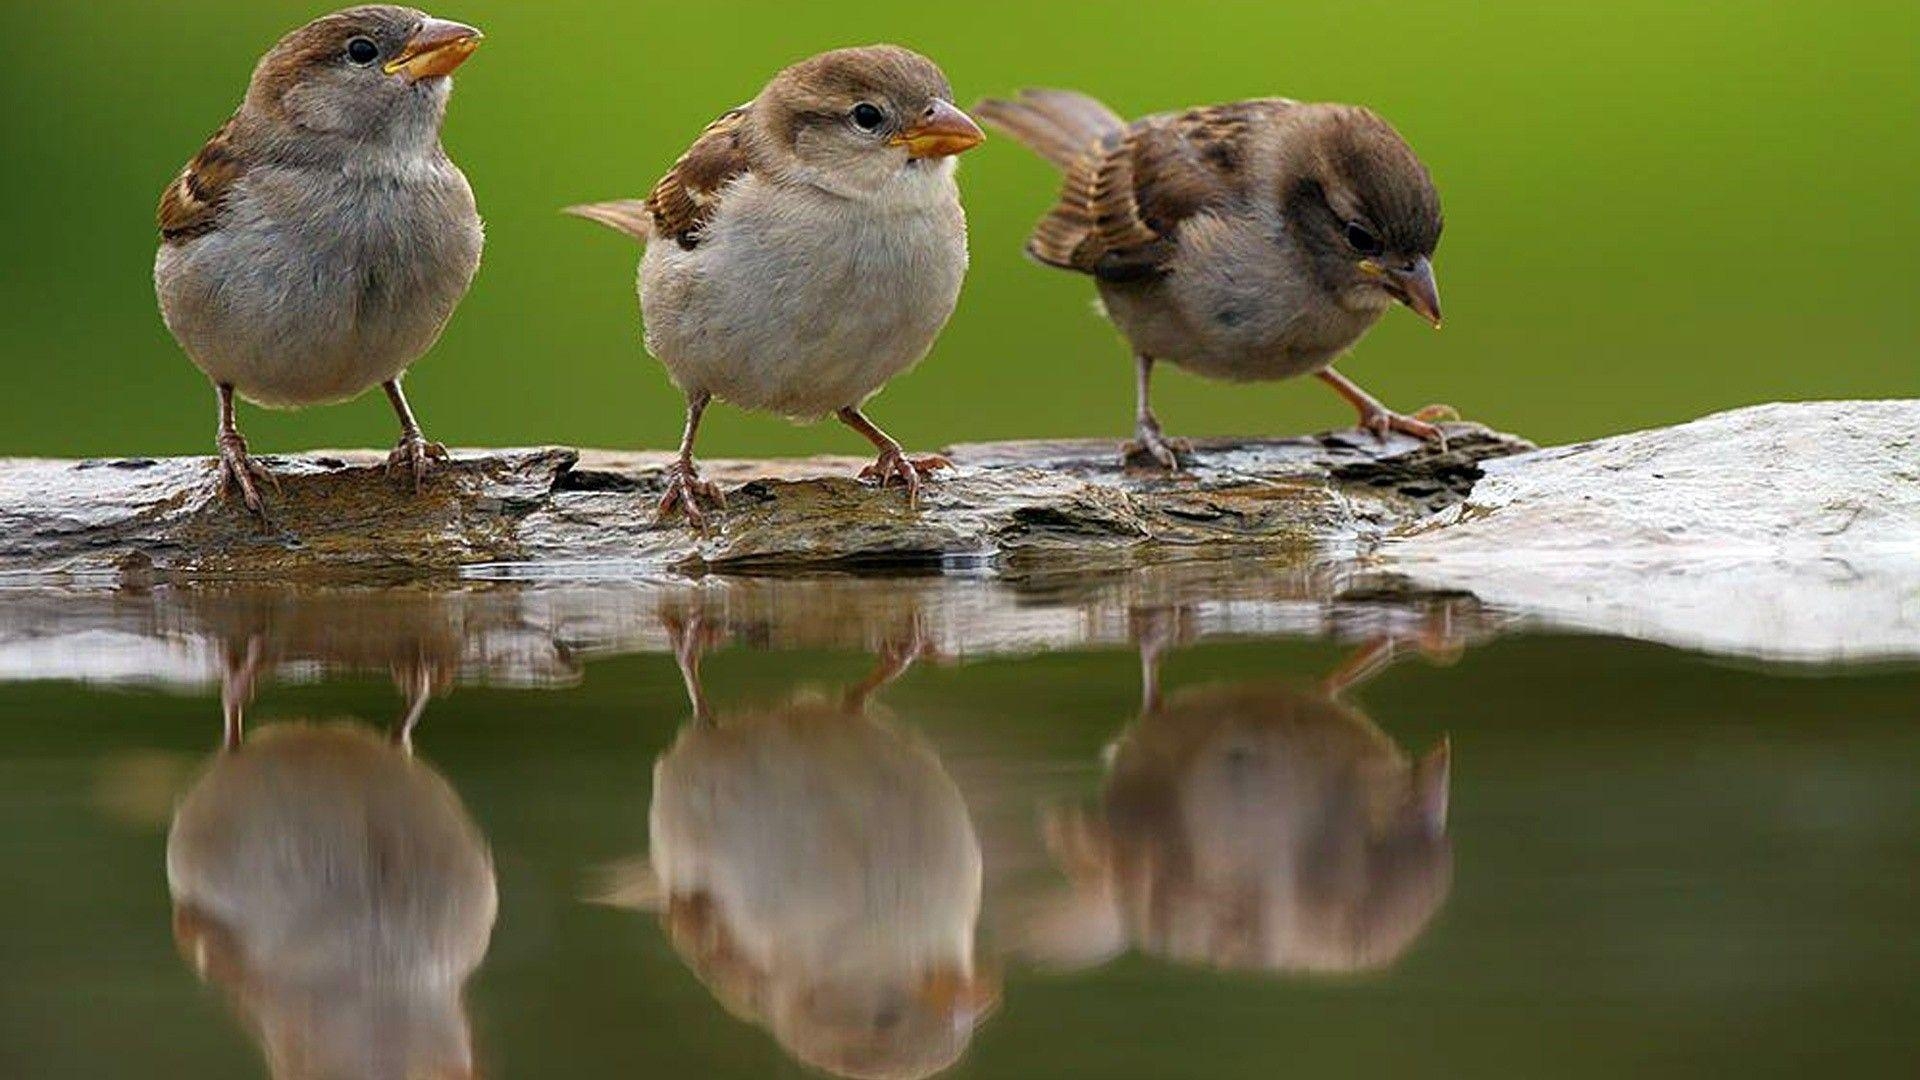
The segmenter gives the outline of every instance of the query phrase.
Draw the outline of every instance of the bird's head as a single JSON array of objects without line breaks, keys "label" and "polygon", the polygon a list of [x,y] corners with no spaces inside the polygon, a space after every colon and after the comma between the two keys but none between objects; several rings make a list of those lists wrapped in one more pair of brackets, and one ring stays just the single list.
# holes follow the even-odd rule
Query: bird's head
[{"label": "bird's head", "polygon": [[1444,226],[1439,197],[1429,172],[1398,132],[1372,111],[1352,106],[1306,105],[1298,122],[1303,126],[1281,171],[1281,198],[1291,229],[1308,255],[1316,281],[1344,302],[1365,306],[1400,301],[1438,328],[1442,314],[1431,262]]},{"label": "bird's head", "polygon": [[873,191],[907,171],[945,172],[952,168],[952,158],[984,141],[980,128],[952,102],[953,92],[945,75],[930,59],[898,46],[876,45],[828,51],[791,66],[777,75],[755,101],[755,118],[762,136],[773,150],[829,187]]},{"label": "bird's head", "polygon": [[479,47],[483,34],[472,26],[435,18],[408,7],[369,5],[346,9],[319,18],[285,36],[259,61],[249,91],[248,106],[279,127],[342,141],[403,144],[435,141],[451,89],[451,76]]}]

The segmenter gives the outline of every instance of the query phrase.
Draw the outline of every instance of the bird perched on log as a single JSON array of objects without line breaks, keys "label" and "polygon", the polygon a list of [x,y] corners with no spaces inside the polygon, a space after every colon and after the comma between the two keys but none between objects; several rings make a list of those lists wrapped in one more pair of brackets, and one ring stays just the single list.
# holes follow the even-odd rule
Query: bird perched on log
[{"label": "bird perched on log", "polygon": [[955,181],[955,156],[982,142],[982,132],[952,101],[950,82],[932,61],[902,47],[880,45],[824,52],[781,71],[753,100],[712,122],[645,199],[574,207],[568,212],[611,226],[647,243],[638,281],[648,348],[687,397],[686,424],[678,458],[668,471],[662,517],[681,507],[696,527],[723,496],[697,470],[692,453],[702,415],[713,399],[806,422],[833,415],[873,443],[880,453],[865,477],[903,485],[914,503],[926,475],[948,463],[938,457],[915,460],[861,411],[866,400],[925,356],[954,309],[967,265],[966,223]]},{"label": "bird perched on log", "polygon": [[483,228],[468,181],[439,143],[453,74],[482,41],[479,30],[399,6],[361,6],[324,16],[285,36],[258,63],[242,105],[164,191],[157,216],[162,239],[155,266],[156,289],[166,326],[218,391],[221,486],[264,519],[259,484],[275,482],[251,457],[234,419],[234,395],[267,407],[290,408],[345,401],[382,385],[401,423],[401,437],[387,467],[418,485],[446,448],[425,439],[400,387],[403,373],[435,343],[478,270]]},{"label": "bird perched on log", "polygon": [[1443,228],[1439,197],[1428,171],[1396,130],[1367,108],[1277,99],[1251,100],[1150,116],[1130,124],[1089,96],[1065,90],[1028,90],[1016,99],[982,101],[976,114],[1061,168],[1067,177],[1058,203],[1033,231],[1026,250],[1040,263],[1093,276],[1107,314],[1130,341],[1136,357],[1136,430],[1128,450],[1176,471],[1181,444],[1166,437],[1149,403],[1149,381],[1155,361],[1165,360],[1204,376],[1231,381],[1274,380],[1314,373],[1356,407],[1361,425],[1381,435],[1395,430],[1426,439],[1442,438],[1432,420],[1451,411],[1437,406],[1412,417],[1393,412],[1331,367],[1397,300],[1439,327],[1441,310],[1430,263]]}]

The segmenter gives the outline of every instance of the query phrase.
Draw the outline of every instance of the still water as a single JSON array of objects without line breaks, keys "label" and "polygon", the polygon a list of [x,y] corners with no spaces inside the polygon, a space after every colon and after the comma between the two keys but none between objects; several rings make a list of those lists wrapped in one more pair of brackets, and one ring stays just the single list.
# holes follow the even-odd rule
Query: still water
[{"label": "still water", "polygon": [[1012,584],[942,578],[472,585],[445,591],[164,588],[140,594],[10,591],[0,618],[0,1076],[37,1077],[1041,1077],[1913,1075],[1920,966],[1920,675],[1911,665],[1781,667],[1622,639],[1545,633],[1456,596],[1340,601],[1311,573]]}]

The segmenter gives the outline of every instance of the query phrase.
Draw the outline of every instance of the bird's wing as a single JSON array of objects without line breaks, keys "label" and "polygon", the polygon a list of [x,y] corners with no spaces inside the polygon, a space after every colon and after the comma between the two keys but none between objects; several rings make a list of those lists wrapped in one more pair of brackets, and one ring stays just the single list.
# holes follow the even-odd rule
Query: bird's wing
[{"label": "bird's wing", "polygon": [[722,193],[731,181],[749,171],[750,163],[743,139],[748,106],[743,106],[727,112],[707,126],[683,156],[654,187],[645,202],[655,225],[655,234],[671,237],[683,248],[691,249],[698,245],[700,231],[716,212]]},{"label": "bird's wing", "polygon": [[1174,234],[1185,219],[1233,201],[1248,193],[1251,142],[1257,128],[1294,103],[1280,99],[1262,99],[1147,117],[1107,136],[1069,166],[1059,203],[1035,228],[1027,249],[1040,262],[1114,281],[1138,280],[1163,274],[1174,253]]},{"label": "bird's wing", "polygon": [[158,208],[157,223],[165,242],[179,245],[217,229],[224,204],[246,169],[246,163],[233,140],[235,120],[230,118],[205,144],[163,193]]}]

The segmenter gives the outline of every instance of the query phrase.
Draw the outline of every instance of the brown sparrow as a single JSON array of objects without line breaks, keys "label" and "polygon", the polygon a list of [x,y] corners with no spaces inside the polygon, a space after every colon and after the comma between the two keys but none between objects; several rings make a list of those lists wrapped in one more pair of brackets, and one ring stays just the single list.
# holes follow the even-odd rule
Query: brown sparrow
[{"label": "brown sparrow", "polygon": [[1430,261],[1443,229],[1439,197],[1426,168],[1393,128],[1366,108],[1275,99],[1252,100],[1151,116],[1130,124],[1088,96],[1061,90],[1029,90],[1016,100],[989,100],[976,107],[979,115],[1061,168],[1067,176],[1058,205],[1034,230],[1026,250],[1043,264],[1093,275],[1106,312],[1130,340],[1136,356],[1136,442],[1132,447],[1169,469],[1178,469],[1177,447],[1163,433],[1149,403],[1149,380],[1154,361],[1163,359],[1208,377],[1237,381],[1279,379],[1314,373],[1357,408],[1361,425],[1381,435],[1391,430],[1437,440],[1443,433],[1426,419],[1394,413],[1331,367],[1398,300],[1439,327],[1440,307]]},{"label": "brown sparrow", "polygon": [[219,753],[177,807],[167,839],[166,866],[176,942],[201,979],[227,992],[249,1031],[261,1042],[275,1078],[402,1077],[468,1078],[475,1075],[470,1027],[462,999],[464,986],[486,956],[497,909],[495,869],[485,839],[449,782],[390,738],[356,723],[322,725],[291,722],[270,725]]},{"label": "brown sparrow", "polygon": [[796,1060],[839,1077],[928,1077],[945,1071],[961,1056],[998,997],[998,977],[977,965],[975,936],[982,895],[983,856],[964,798],[932,747],[871,702],[876,693],[907,670],[920,649],[889,646],[871,676],[834,698],[806,692],[772,707],[714,713],[699,682],[702,629],[668,624],[695,714],[653,770],[649,857],[614,866],[600,901],[656,913],[683,959],[730,1011],[765,1028]]},{"label": "brown sparrow", "polygon": [[669,470],[661,514],[682,506],[695,526],[704,522],[703,502],[722,503],[718,488],[700,478],[692,453],[701,415],[713,398],[806,422],[834,415],[875,444],[880,455],[866,477],[904,485],[912,503],[926,474],[947,462],[938,458],[914,461],[861,411],[864,401],[924,357],[954,309],[967,265],[966,225],[955,179],[955,156],[983,141],[979,128],[954,105],[947,77],[931,61],[902,47],[880,45],[822,53],[780,72],[754,99],[712,122],[645,199],[574,207],[569,211],[628,233],[648,243],[638,279],[648,347],[688,399],[680,457]]},{"label": "brown sparrow", "polygon": [[1451,891],[1454,853],[1446,831],[1451,752],[1445,740],[1415,760],[1333,689],[1253,683],[1196,687],[1163,696],[1158,673],[1165,642],[1142,640],[1142,705],[1138,719],[1108,750],[1103,798],[1098,809],[1061,808],[1046,817],[1046,842],[1072,887],[1037,910],[1028,931],[1030,950],[1056,966],[1085,967],[1108,961],[1131,947],[1160,958],[1226,970],[1285,972],[1352,972],[1387,968],[1421,936]]},{"label": "brown sparrow", "polygon": [[273,482],[271,474],[250,459],[234,420],[234,394],[266,407],[287,408],[345,401],[381,384],[399,418],[403,433],[387,467],[419,483],[445,448],[424,438],[401,389],[401,374],[434,344],[479,267],[483,229],[467,179],[442,150],[439,137],[454,72],[480,44],[480,31],[403,7],[366,5],[323,16],[283,38],[258,64],[242,105],[166,189],[158,209],[162,242],[155,264],[156,289],[165,323],[193,362],[213,381],[218,395],[221,486],[264,518],[257,481]]}]

